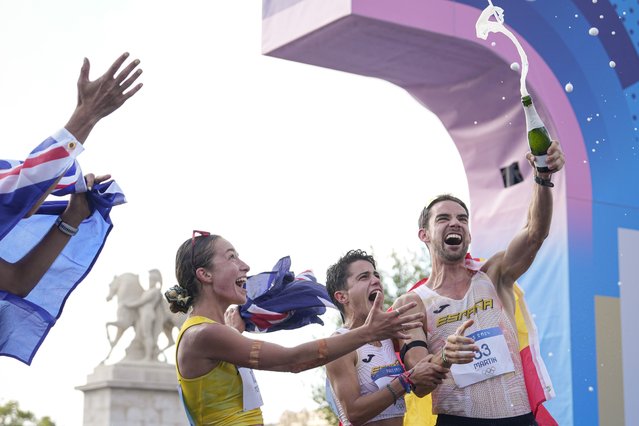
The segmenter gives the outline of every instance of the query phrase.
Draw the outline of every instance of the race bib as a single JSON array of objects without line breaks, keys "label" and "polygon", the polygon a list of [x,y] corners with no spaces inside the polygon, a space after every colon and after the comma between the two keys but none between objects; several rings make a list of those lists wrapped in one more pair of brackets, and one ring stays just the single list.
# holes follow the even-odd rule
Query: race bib
[{"label": "race bib", "polygon": [[466,364],[454,364],[451,368],[451,372],[456,385],[461,388],[507,373],[515,371],[513,362],[504,336],[502,330],[498,327],[486,329],[477,331],[467,336],[474,340],[480,351],[476,353],[473,362]]},{"label": "race bib", "polygon": [[263,403],[259,388],[253,372],[251,368],[237,367],[238,371],[241,377],[243,388],[243,411],[249,411],[261,407]]}]

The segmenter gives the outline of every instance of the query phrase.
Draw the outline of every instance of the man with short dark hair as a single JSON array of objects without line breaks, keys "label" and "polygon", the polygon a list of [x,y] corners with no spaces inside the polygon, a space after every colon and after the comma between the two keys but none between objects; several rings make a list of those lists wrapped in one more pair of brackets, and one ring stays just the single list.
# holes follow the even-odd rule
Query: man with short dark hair
[{"label": "man with short dark hair", "polygon": [[[546,173],[535,172],[534,186],[526,225],[512,240],[506,249],[493,255],[483,264],[466,258],[472,237],[469,228],[469,211],[464,203],[456,197],[445,195],[436,198],[421,212],[418,236],[428,247],[432,261],[432,272],[427,282],[402,296],[395,303],[395,308],[415,300],[418,305],[413,311],[426,313],[423,327],[407,332],[411,337],[401,343],[407,347],[404,360],[408,369],[427,357],[434,355],[433,361],[451,369],[450,375],[432,391],[433,413],[438,415],[437,425],[536,425],[524,378],[515,318],[516,301],[513,289],[516,281],[531,265],[550,229],[553,199],[550,181],[552,174],[562,168],[565,161],[558,143],[554,141],[548,152],[548,164],[551,171]],[[527,156],[532,166],[532,153]]]},{"label": "man with short dark hair", "polygon": [[[429,356],[419,362],[409,371],[405,371],[396,356],[392,340],[371,342],[327,365],[327,374],[335,403],[335,409],[343,425],[362,424],[381,426],[402,426],[405,409],[403,394],[414,391],[419,395],[424,395],[427,389],[441,382],[449,369],[430,363]],[[346,333],[350,330],[364,324],[376,297],[384,297],[382,285],[374,258],[362,250],[351,250],[327,270],[327,290],[333,302],[341,312],[344,326],[336,331],[336,335]]]}]

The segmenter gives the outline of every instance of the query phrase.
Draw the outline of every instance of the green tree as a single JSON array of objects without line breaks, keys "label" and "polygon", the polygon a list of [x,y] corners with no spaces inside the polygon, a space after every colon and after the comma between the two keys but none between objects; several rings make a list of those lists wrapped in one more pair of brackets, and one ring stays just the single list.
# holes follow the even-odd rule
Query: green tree
[{"label": "green tree", "polygon": [[0,404],[0,425],[5,426],[55,426],[55,423],[47,416],[40,419],[37,418],[34,413],[20,409],[17,401],[9,401],[3,404]]},{"label": "green tree", "polygon": [[426,248],[422,247],[421,252],[411,252],[407,257],[403,257],[394,250],[392,252],[390,257],[393,262],[390,272],[380,271],[383,279],[385,298],[385,304],[387,308],[400,296],[403,294],[414,284],[421,279],[429,276],[431,268],[430,256]]},{"label": "green tree", "polygon": [[[382,277],[385,299],[385,307],[389,308],[395,300],[395,299],[403,294],[414,284],[421,279],[429,276],[431,269],[430,255],[424,246],[420,253],[412,252],[407,257],[403,257],[394,250],[392,252],[390,256],[392,263],[390,272],[384,271],[380,271]],[[330,408],[326,399],[325,388],[326,376],[325,369],[321,369],[321,383],[317,385],[312,385],[312,398],[318,405],[318,410],[326,422],[332,426],[338,426],[339,420]],[[370,253],[375,253],[371,248]]]}]

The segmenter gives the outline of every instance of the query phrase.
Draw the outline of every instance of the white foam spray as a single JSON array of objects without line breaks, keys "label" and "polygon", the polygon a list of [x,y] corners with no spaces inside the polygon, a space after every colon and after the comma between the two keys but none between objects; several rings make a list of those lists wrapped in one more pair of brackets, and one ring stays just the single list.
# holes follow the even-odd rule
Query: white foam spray
[{"label": "white foam spray", "polygon": [[[521,45],[515,36],[504,26],[504,9],[493,5],[491,0],[488,0],[489,6],[483,10],[478,19],[476,25],[476,37],[486,40],[490,33],[501,33],[507,36],[514,44],[519,54],[521,63],[520,88],[521,97],[529,95],[526,85],[526,79],[528,71],[528,61],[527,56]],[[496,20],[490,20],[492,16]]]}]

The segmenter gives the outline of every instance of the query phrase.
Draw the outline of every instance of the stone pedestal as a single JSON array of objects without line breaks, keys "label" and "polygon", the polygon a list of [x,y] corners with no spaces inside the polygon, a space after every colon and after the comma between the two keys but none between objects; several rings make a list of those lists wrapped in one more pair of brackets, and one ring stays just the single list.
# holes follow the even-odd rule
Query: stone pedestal
[{"label": "stone pedestal", "polygon": [[84,392],[84,426],[183,426],[188,423],[177,389],[175,366],[158,362],[123,362],[113,365],[99,365],[87,378],[87,384],[76,388]]}]

